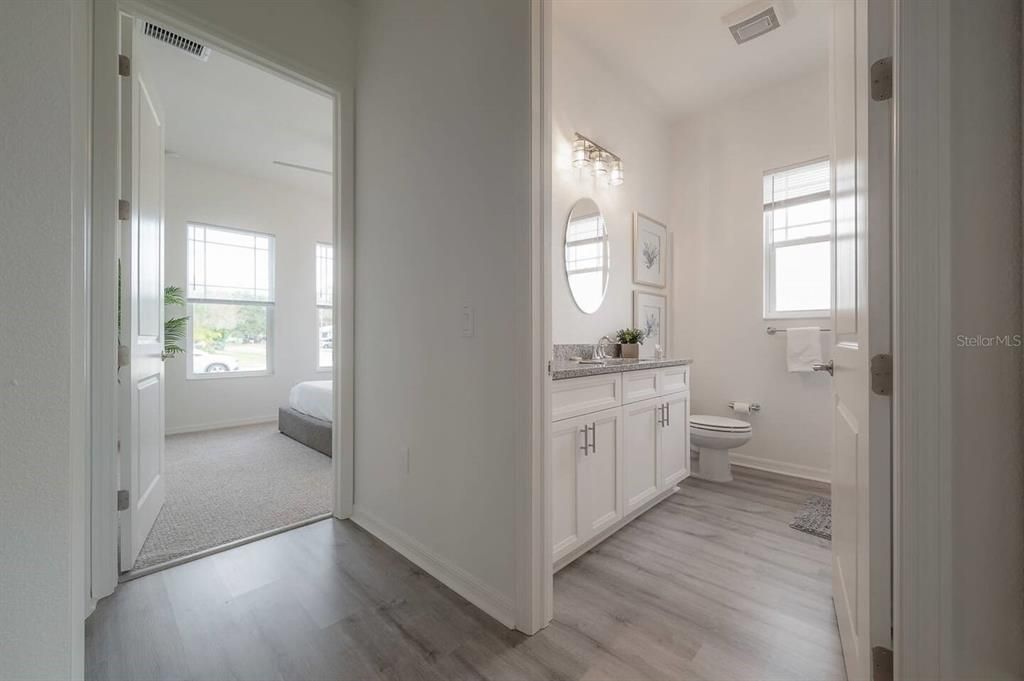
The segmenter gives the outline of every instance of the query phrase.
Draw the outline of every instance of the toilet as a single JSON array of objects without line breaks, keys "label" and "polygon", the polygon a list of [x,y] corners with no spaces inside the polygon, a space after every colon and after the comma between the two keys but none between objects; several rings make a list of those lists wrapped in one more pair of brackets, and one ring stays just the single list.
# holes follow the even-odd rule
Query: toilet
[{"label": "toilet", "polygon": [[730,451],[747,443],[752,438],[752,427],[750,423],[737,419],[711,415],[692,415],[690,419],[690,432],[691,448],[699,451],[699,470],[693,474],[698,478],[718,482],[727,482],[732,480],[729,458]]}]

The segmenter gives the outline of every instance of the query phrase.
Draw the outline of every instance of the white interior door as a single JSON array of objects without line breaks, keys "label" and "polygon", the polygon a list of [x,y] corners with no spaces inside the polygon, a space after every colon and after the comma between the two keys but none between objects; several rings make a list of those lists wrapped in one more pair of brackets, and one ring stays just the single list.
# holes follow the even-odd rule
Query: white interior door
[{"label": "white interior door", "polygon": [[871,356],[889,352],[889,196],[890,102],[872,100],[870,93],[870,64],[881,56],[891,55],[885,40],[888,4],[858,0],[848,3],[835,3],[832,69],[833,87],[833,192],[835,203],[835,235],[833,281],[833,406],[832,519],[833,597],[849,680],[872,678],[872,646],[891,648],[891,598],[889,568],[890,505],[889,464],[891,455],[889,397],[871,393]]},{"label": "white interior door", "polygon": [[144,65],[131,48],[136,36],[134,22],[127,18],[122,23],[122,54],[131,55],[131,76],[122,80],[122,196],[131,197],[131,218],[122,223],[121,263],[124,298],[121,332],[122,343],[126,345],[129,363],[120,370],[122,397],[120,439],[121,461],[121,488],[129,492],[129,506],[120,515],[120,566],[123,571],[132,567],[165,500],[164,458],[163,267],[164,219],[164,122],[157,95],[146,75]]}]

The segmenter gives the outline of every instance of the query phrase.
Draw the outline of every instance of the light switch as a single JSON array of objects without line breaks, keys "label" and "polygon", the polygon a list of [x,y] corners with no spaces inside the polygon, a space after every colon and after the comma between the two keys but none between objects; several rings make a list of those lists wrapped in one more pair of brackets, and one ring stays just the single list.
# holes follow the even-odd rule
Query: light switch
[{"label": "light switch", "polygon": [[467,305],[462,307],[462,317],[463,337],[473,337],[475,333],[474,311],[472,306]]}]

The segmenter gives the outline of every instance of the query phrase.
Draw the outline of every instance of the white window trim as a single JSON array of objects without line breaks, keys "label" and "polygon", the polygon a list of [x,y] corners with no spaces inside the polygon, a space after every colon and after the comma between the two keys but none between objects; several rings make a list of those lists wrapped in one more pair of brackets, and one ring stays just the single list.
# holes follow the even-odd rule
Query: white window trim
[{"label": "white window trim", "polygon": [[[276,235],[254,230],[237,228],[196,221],[187,220],[185,226],[197,226],[242,234],[268,237],[268,284],[271,301],[245,301],[209,298],[192,298],[187,295],[189,290],[188,247],[186,239],[186,280],[185,284],[187,324],[186,349],[186,380],[221,380],[270,376],[274,374],[274,352],[276,332],[274,311],[276,300]],[[193,335],[194,303],[205,304],[252,305],[266,308],[267,320],[266,369],[262,370],[213,373],[195,373],[193,365],[193,352],[194,346]]]},{"label": "white window trim", "polygon": [[[317,373],[331,373],[333,370],[333,363],[335,343],[333,337],[331,350],[332,360],[331,365],[326,366],[320,365],[320,339],[319,310],[324,309],[331,310],[333,319],[334,306],[333,303],[333,278],[334,248],[332,243],[323,242],[317,241],[314,250],[314,257],[318,259],[317,248],[321,246],[325,246],[331,248],[332,300],[332,304],[328,305],[324,305],[316,302],[316,317],[317,325],[315,337],[315,364]],[[315,285],[314,291],[315,301],[318,301],[318,291]],[[314,276],[316,276],[318,262],[314,262]],[[317,286],[320,282],[316,282]]]},{"label": "white window trim", "polygon": [[[763,198],[762,201],[762,223],[763,237],[762,241],[763,259],[763,320],[805,319],[830,319],[832,315],[832,308],[811,310],[787,311],[777,311],[772,308],[775,297],[775,255],[776,249],[771,228],[765,222],[763,216]],[[765,171],[761,177],[825,161],[829,161],[830,185],[833,170],[830,156],[823,156],[817,158]],[[831,226],[828,237],[811,237],[786,242],[787,246],[826,242],[834,249],[835,221],[833,213],[830,219]],[[830,280],[830,300],[832,300],[832,284]],[[830,206],[835,198],[830,196]]]}]

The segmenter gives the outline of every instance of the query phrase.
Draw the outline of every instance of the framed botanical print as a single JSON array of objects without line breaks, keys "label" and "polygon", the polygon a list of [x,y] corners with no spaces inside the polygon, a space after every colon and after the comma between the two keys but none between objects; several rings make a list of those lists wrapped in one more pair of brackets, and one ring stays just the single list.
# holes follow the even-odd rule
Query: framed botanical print
[{"label": "framed botanical print", "polygon": [[640,358],[650,358],[655,356],[655,346],[659,344],[666,357],[668,353],[668,324],[667,299],[665,295],[639,290],[634,290],[634,326],[644,331],[645,339],[640,348]]},{"label": "framed botanical print", "polygon": [[667,284],[668,230],[666,225],[662,224],[639,212],[634,212],[633,275],[633,283],[660,288],[664,288]]}]

